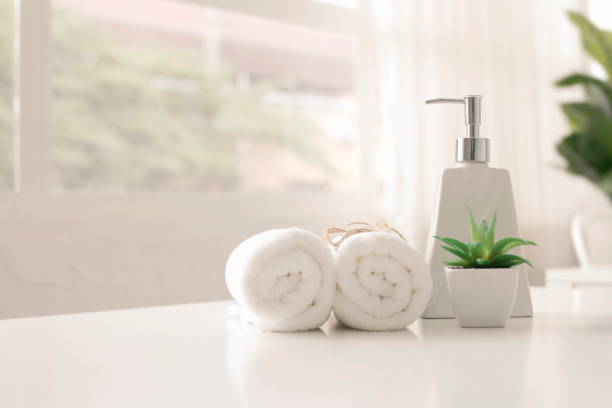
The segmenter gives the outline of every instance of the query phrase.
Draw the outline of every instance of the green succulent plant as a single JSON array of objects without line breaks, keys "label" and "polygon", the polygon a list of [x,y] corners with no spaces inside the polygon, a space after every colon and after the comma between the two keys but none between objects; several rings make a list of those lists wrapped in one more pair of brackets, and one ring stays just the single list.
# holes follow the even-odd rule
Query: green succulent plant
[{"label": "green succulent plant", "polygon": [[555,82],[558,87],[582,86],[585,91],[585,101],[564,103],[561,106],[571,128],[571,133],[563,138],[556,146],[558,152],[565,159],[567,172],[584,177],[597,186],[612,201],[612,32],[600,29],[580,13],[568,12],[568,16],[571,22],[579,29],[583,47],[592,58],[601,65],[608,79],[600,79],[590,75],[581,73],[573,73]]},{"label": "green succulent plant", "polygon": [[472,242],[465,243],[452,238],[433,236],[437,239],[448,245],[441,248],[458,257],[456,259],[443,262],[449,266],[467,268],[508,268],[522,264],[527,264],[534,267],[527,259],[513,254],[507,254],[507,252],[516,247],[524,245],[537,245],[534,242],[512,237],[505,238],[495,241],[496,214],[494,214],[489,228],[486,221],[482,220],[479,228],[470,209],[468,213]]}]

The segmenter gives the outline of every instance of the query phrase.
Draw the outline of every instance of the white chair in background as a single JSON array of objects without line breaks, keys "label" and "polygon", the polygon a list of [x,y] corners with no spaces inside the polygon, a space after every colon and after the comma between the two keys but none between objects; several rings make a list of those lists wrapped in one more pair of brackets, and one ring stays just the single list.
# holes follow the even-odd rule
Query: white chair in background
[{"label": "white chair in background", "polygon": [[572,287],[587,286],[612,286],[612,213],[595,213],[591,214],[582,214],[575,217],[572,224],[572,238],[575,250],[581,267],[552,268],[546,271],[546,283],[559,283],[568,285]]},{"label": "white chair in background", "polygon": [[595,268],[608,266],[612,268],[612,213],[601,213],[599,214],[583,214],[575,217],[572,226],[572,238],[578,259],[583,269]]}]

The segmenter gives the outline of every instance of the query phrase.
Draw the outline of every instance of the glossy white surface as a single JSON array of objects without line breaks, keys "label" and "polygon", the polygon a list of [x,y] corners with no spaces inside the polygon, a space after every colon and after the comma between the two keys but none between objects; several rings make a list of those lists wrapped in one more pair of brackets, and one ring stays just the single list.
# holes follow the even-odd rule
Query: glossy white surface
[{"label": "glossy white surface", "polygon": [[[584,308],[581,314],[575,312],[569,291],[534,290],[535,318],[512,318],[505,329],[461,329],[451,320],[418,320],[406,331],[384,333],[362,332],[339,328],[330,323],[322,331],[288,334],[258,333],[226,319],[226,302],[0,321],[0,406],[13,408],[130,407],[370,407],[377,406],[444,407],[548,407],[611,406],[612,396],[612,299],[592,310]],[[602,297],[612,298],[612,290],[598,288]]]},{"label": "glossy white surface", "polygon": [[574,287],[587,286],[612,286],[612,265],[608,266],[603,266],[583,268],[577,267],[569,267],[551,268],[546,270],[545,275],[547,284],[552,284],[569,285]]}]

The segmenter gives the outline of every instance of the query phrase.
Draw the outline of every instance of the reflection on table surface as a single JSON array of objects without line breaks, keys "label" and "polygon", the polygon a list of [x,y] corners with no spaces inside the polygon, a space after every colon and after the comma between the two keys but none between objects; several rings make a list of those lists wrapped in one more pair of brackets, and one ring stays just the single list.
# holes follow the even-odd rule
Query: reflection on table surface
[{"label": "reflection on table surface", "polygon": [[419,320],[404,331],[373,333],[348,329],[331,320],[320,330],[303,333],[262,333],[236,319],[229,319],[225,312],[230,302],[221,302],[0,321],[0,406],[14,408],[69,408],[121,406],[242,407],[307,406],[370,407],[379,405],[425,407],[547,407],[607,406],[612,399],[612,346],[612,290],[607,293],[608,304],[602,301],[607,294],[580,289],[582,300],[599,299],[588,308],[572,309],[575,292],[534,289],[535,318],[513,318],[505,329],[462,329],[451,319]]},{"label": "reflection on table surface", "polygon": [[[351,330],[331,319],[320,331],[296,334],[261,333],[239,322],[233,325],[228,343],[228,367],[245,407],[273,406],[280,399],[291,400],[293,406],[304,407],[316,404],[337,404],[354,407],[372,407],[386,400],[409,404],[416,407],[455,406],[462,400],[468,405],[476,392],[484,406],[518,407],[522,398],[526,364],[530,347],[531,319],[522,319],[512,331],[486,329],[464,330],[446,320],[423,320],[402,331],[376,333]],[[477,379],[487,379],[486,387]],[[500,394],[506,395],[503,402],[498,399]],[[491,377],[498,377],[499,381],[490,382]]]}]

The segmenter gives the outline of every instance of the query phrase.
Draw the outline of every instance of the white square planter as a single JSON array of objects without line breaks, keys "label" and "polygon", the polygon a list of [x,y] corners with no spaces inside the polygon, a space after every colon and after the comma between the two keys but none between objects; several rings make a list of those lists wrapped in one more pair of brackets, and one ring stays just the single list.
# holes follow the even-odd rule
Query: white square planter
[{"label": "white square planter", "polygon": [[512,311],[516,296],[519,276],[519,270],[510,268],[479,269],[445,268],[445,272],[456,319],[460,327],[505,327]]}]

